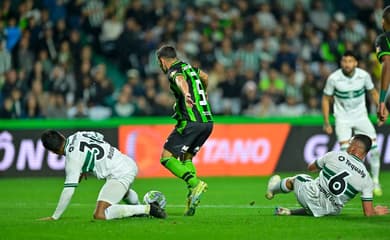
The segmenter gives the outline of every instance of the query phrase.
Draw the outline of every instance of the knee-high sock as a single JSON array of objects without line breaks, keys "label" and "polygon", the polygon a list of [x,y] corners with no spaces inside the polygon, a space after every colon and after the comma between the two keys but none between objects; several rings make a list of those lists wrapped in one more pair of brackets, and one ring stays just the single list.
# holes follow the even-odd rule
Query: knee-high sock
[{"label": "knee-high sock", "polygon": [[113,204],[105,210],[106,221],[107,220],[116,219],[128,217],[136,215],[145,214],[149,214],[150,209],[150,205],[133,205],[117,204]]},{"label": "knee-high sock", "polygon": [[379,183],[380,162],[380,154],[377,145],[373,145],[370,151],[371,157],[370,155],[370,160],[369,162],[372,176],[373,180],[375,183]]},{"label": "knee-high sock", "polygon": [[187,160],[182,161],[182,164],[194,175],[196,175],[196,168],[194,164],[191,159],[187,159]]},{"label": "knee-high sock", "polygon": [[183,165],[181,161],[180,161],[174,157],[168,157],[166,158],[161,158],[160,162],[165,167],[173,174],[178,177],[184,180],[189,186],[193,188],[194,187],[199,183],[199,179],[193,174],[191,172],[187,167]]},{"label": "knee-high sock", "polygon": [[289,181],[289,178],[285,178],[281,180],[278,184],[274,185],[274,186],[271,190],[274,194],[283,193],[289,193],[291,190],[287,188],[286,183],[288,179]]}]

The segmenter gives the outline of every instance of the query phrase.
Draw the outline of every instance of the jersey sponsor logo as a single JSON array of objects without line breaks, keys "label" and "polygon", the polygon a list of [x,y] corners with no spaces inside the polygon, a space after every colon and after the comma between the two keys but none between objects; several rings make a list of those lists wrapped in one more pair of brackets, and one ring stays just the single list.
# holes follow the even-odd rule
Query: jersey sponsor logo
[{"label": "jersey sponsor logo", "polygon": [[366,177],[365,171],[362,169],[361,169],[354,164],[350,161],[347,159],[345,163],[350,169],[358,173],[362,178]]}]

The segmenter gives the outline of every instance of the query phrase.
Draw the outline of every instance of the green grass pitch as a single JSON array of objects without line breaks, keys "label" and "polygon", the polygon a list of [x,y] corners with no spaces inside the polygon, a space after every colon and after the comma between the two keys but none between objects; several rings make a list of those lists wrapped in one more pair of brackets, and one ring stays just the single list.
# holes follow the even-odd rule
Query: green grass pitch
[{"label": "green grass pitch", "polygon": [[[180,180],[175,178],[149,179],[137,179],[132,187],[139,193],[141,198],[147,190],[160,190],[166,195],[168,203],[167,208],[168,218],[164,220],[144,218],[131,218],[109,221],[94,221],[92,216],[98,191],[104,182],[91,177],[79,185],[67,210],[59,221],[49,222],[36,221],[37,218],[49,216],[53,213],[62,189],[63,178],[46,178],[0,179],[0,240],[21,239],[132,239],[243,239],[343,239],[390,239],[388,228],[390,223],[390,215],[367,218],[363,216],[359,196],[348,204],[340,216],[318,218],[295,216],[273,216],[274,206],[298,207],[294,194],[278,195],[271,201],[265,199],[264,195],[268,177],[233,177],[207,178],[203,179],[209,184],[209,190],[204,195],[194,217],[183,217],[186,189],[185,184]],[[381,176],[384,195],[375,199],[374,204],[390,205],[390,172],[383,172]]]}]

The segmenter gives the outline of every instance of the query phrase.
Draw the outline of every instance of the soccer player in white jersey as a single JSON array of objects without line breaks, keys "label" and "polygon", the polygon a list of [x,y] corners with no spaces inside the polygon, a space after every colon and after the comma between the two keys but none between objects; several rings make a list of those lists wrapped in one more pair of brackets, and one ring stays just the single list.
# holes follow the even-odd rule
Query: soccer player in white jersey
[{"label": "soccer player in white jersey", "polygon": [[293,191],[298,201],[303,208],[293,210],[286,208],[278,207],[274,210],[276,215],[311,215],[315,217],[319,217],[329,215],[338,215],[346,203],[352,199],[360,192],[361,196],[363,212],[365,216],[382,215],[388,214],[388,207],[379,205],[374,207],[373,202],[373,192],[374,184],[364,164],[364,160],[372,144],[370,137],[361,134],[357,134],[352,138],[346,151],[331,151],[308,165],[308,171],[320,171],[319,175],[316,179],[312,179],[309,175],[303,174],[285,178],[281,180],[280,176],[275,175],[270,178],[266,194],[266,199],[272,199],[276,193],[287,193]]},{"label": "soccer player in white jersey", "polygon": [[[77,132],[66,138],[59,132],[54,130],[47,130],[42,134],[41,139],[45,148],[59,155],[65,155],[65,169],[66,177],[63,190],[56,209],[52,216],[39,219],[41,220],[58,220],[66,209],[78,184],[87,173],[93,173],[99,179],[106,179],[105,183],[101,189],[97,199],[97,204],[93,216],[96,219],[107,220],[147,214],[159,218],[165,218],[167,213],[156,203],[145,205],[138,204],[134,205],[118,204],[121,200],[129,200],[129,194],[136,194],[130,187],[136,176],[138,170],[136,164],[133,159],[123,154],[117,149],[105,141],[102,134],[95,132]],[[135,197],[132,203],[137,203],[139,197]]]},{"label": "soccer player in white jersey", "polygon": [[357,67],[358,63],[356,56],[350,51],[346,51],[343,55],[341,61],[341,68],[332,73],[328,78],[323,92],[322,103],[322,109],[324,121],[323,129],[329,135],[333,133],[333,129],[329,122],[330,108],[331,103],[333,102],[333,111],[335,119],[335,131],[341,150],[346,150],[349,144],[349,140],[353,134],[364,134],[369,136],[373,142],[370,152],[371,156],[369,160],[372,177],[375,183],[374,194],[379,197],[383,194],[379,180],[380,164],[380,153],[376,141],[376,131],[368,116],[366,104],[366,89],[370,94],[374,102],[378,105],[378,93],[375,88],[370,76],[368,72]]}]

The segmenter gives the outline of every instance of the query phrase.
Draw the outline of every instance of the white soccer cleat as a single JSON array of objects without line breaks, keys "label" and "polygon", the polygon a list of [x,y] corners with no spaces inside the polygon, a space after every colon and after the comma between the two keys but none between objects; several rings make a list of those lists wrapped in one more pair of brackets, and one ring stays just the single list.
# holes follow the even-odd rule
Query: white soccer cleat
[{"label": "white soccer cleat", "polygon": [[275,207],[275,211],[274,214],[278,216],[285,215],[291,215],[291,210],[287,208],[279,207]]},{"label": "white soccer cleat", "polygon": [[275,185],[280,184],[278,183],[282,180],[281,179],[279,175],[273,175],[269,180],[268,182],[267,191],[265,195],[266,198],[270,200],[274,197],[274,194],[272,190],[273,189]]}]

